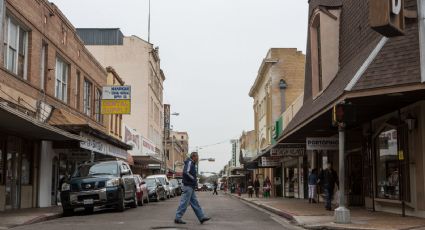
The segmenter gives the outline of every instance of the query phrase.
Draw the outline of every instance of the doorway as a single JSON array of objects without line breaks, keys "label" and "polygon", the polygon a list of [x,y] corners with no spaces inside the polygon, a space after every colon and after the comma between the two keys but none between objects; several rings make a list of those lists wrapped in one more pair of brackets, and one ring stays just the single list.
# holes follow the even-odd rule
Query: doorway
[{"label": "doorway", "polygon": [[7,210],[18,209],[20,205],[20,163],[20,150],[22,146],[22,142],[19,138],[13,137],[9,137],[7,141],[6,164],[6,173],[5,188],[6,192],[5,209]]},{"label": "doorway", "polygon": [[350,206],[364,206],[363,189],[363,168],[361,167],[363,164],[362,160],[361,149],[357,151],[352,153],[347,156],[347,178],[348,179],[346,184],[348,187],[348,197]]}]

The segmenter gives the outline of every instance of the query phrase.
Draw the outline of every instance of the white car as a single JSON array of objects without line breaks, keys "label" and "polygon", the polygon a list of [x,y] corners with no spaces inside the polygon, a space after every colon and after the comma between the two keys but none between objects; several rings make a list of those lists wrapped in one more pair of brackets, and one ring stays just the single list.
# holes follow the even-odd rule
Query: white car
[{"label": "white car", "polygon": [[172,193],[169,181],[166,175],[164,174],[159,174],[155,175],[151,175],[145,178],[157,178],[161,183],[163,185],[166,192],[166,196],[168,200],[172,195]]}]

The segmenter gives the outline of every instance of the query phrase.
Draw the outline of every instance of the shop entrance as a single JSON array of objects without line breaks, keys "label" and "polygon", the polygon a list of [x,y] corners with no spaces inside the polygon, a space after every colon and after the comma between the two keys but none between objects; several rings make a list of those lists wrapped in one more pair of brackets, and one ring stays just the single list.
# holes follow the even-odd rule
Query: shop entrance
[{"label": "shop entrance", "polygon": [[276,190],[275,193],[277,197],[283,197],[283,190],[282,179],[281,179],[283,174],[282,169],[282,167],[277,167],[275,170],[274,178],[274,182]]},{"label": "shop entrance", "polygon": [[9,137],[7,141],[6,167],[6,179],[5,183],[6,195],[5,209],[8,210],[14,209],[18,209],[20,205],[20,163],[20,155],[22,144],[20,139],[13,137]]}]

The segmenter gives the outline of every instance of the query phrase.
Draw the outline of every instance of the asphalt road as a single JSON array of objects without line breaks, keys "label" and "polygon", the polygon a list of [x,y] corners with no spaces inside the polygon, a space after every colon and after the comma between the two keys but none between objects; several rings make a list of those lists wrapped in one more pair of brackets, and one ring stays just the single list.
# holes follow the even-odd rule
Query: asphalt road
[{"label": "asphalt road", "polygon": [[197,194],[201,205],[205,213],[213,219],[201,225],[194,214],[193,210],[189,207],[183,219],[188,223],[185,225],[176,225],[173,221],[180,197],[172,198],[169,200],[158,202],[152,202],[144,206],[133,209],[128,209],[124,212],[116,212],[112,210],[99,210],[92,214],[86,215],[82,212],[75,215],[37,224],[18,227],[13,229],[25,230],[105,230],[109,229],[118,230],[163,229],[194,229],[198,230],[219,229],[244,230],[296,229],[300,228],[290,225],[287,221],[275,215],[262,210],[227,195],[212,196],[211,192],[198,192]]}]

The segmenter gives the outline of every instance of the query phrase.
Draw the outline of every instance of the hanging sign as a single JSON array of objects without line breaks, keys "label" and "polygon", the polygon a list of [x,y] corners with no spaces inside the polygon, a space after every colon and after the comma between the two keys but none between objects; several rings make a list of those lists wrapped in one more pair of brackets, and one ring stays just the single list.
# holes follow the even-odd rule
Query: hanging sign
[{"label": "hanging sign", "polygon": [[281,166],[281,157],[261,157],[261,161],[259,166],[264,167],[274,167]]},{"label": "hanging sign", "polygon": [[131,86],[104,86],[102,91],[101,114],[131,114]]},{"label": "hanging sign", "polygon": [[305,144],[281,144],[271,149],[270,154],[271,156],[284,157],[295,157],[304,156],[306,151]]},{"label": "hanging sign", "polygon": [[321,138],[306,138],[306,149],[309,150],[338,150],[339,148],[339,142],[338,138],[332,138],[324,137],[326,138],[319,137]]}]

